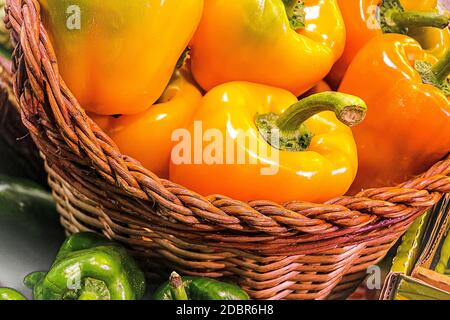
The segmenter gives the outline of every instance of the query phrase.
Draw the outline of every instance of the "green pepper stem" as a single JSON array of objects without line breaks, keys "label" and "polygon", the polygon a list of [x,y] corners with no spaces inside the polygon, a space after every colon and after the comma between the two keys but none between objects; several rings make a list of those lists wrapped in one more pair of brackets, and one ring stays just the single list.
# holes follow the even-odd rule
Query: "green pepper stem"
[{"label": "green pepper stem", "polygon": [[401,27],[408,27],[406,28],[415,27],[433,27],[442,29],[448,26],[450,18],[448,14],[443,14],[436,12],[430,12],[408,11],[402,12],[396,12],[391,15],[392,22]]},{"label": "green pepper stem", "polygon": [[438,81],[438,82],[442,82],[446,81],[446,80],[450,74],[450,49],[447,49],[447,50],[443,57],[433,66],[432,71],[436,77]]},{"label": "green pepper stem", "polygon": [[334,112],[339,120],[350,127],[358,124],[363,121],[367,112],[367,106],[363,100],[357,97],[343,93],[331,92],[325,92],[309,96],[299,101],[293,105],[280,115],[272,113],[257,115],[255,121],[258,129],[262,137],[272,146],[280,150],[296,152],[306,150],[312,141],[313,135],[304,123],[308,119],[321,112],[328,111]]},{"label": "green pepper stem", "polygon": [[379,12],[380,24],[384,33],[394,33],[407,34],[410,27],[434,27],[442,29],[447,27],[450,21],[450,15],[447,13],[432,12],[412,11],[406,11],[399,0],[383,0],[381,4]]},{"label": "green pepper stem", "polygon": [[295,8],[299,2],[299,0],[283,0],[284,5],[285,5],[288,16],[291,16]]},{"label": "green pepper stem", "polygon": [[295,30],[305,27],[305,18],[304,5],[303,0],[283,0],[284,5],[285,5],[287,16],[288,16],[291,27]]},{"label": "green pepper stem", "polygon": [[367,110],[367,106],[362,99],[348,94],[333,92],[323,92],[305,98],[293,105],[282,114],[279,117],[276,123],[281,132],[296,130],[307,120],[318,113],[326,111],[330,111],[334,112],[340,121],[349,126],[353,126],[358,124],[364,120]]},{"label": "green pepper stem", "polygon": [[171,275],[169,280],[170,288],[173,298],[173,300],[188,300],[188,295],[187,295],[183,281],[181,277],[178,273],[174,272]]}]

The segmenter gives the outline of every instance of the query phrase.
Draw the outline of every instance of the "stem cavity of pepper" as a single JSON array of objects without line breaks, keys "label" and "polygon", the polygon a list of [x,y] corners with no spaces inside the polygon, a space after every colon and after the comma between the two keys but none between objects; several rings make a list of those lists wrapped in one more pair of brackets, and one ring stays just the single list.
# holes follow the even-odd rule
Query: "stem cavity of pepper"
[{"label": "stem cavity of pepper", "polygon": [[449,24],[450,20],[450,15],[436,12],[406,11],[399,0],[383,0],[380,6],[378,16],[381,28],[384,33],[392,33],[407,34],[410,27],[434,27],[442,29],[446,28]]},{"label": "stem cavity of pepper", "polygon": [[283,0],[289,20],[292,29],[297,30],[305,27],[305,23],[306,17],[304,7],[304,1],[302,0]]},{"label": "stem cavity of pepper", "polygon": [[282,114],[269,113],[260,115],[256,115],[255,123],[262,137],[273,147],[283,151],[297,152],[306,150],[309,146],[314,136],[305,123],[306,120],[321,112],[327,111],[331,111],[335,113],[339,121],[349,126],[353,126],[360,123],[364,120],[367,110],[367,106],[363,100],[357,97],[343,93],[331,92],[325,92],[310,96],[301,100],[289,108]]},{"label": "stem cavity of pepper", "polygon": [[428,62],[424,61],[415,61],[415,69],[418,71],[422,78],[423,83],[432,85],[436,87],[441,90],[446,96],[450,96],[450,84],[448,78],[450,74],[450,49],[448,49],[442,58],[434,65]]},{"label": "stem cavity of pepper", "polygon": [[103,281],[91,278],[86,278],[84,282],[83,287],[81,290],[80,297],[79,295],[78,300],[111,300],[110,293],[106,285]]},{"label": "stem cavity of pepper", "polygon": [[256,125],[262,137],[273,147],[277,149],[294,152],[303,151],[307,149],[312,141],[313,135],[304,123],[297,130],[286,131],[282,134],[276,123],[279,118],[279,115],[275,113],[266,113],[268,114],[256,115]]},{"label": "stem cavity of pepper", "polygon": [[91,278],[85,278],[82,287],[78,290],[70,290],[64,293],[63,300],[111,300],[111,296],[106,284],[103,281]]}]

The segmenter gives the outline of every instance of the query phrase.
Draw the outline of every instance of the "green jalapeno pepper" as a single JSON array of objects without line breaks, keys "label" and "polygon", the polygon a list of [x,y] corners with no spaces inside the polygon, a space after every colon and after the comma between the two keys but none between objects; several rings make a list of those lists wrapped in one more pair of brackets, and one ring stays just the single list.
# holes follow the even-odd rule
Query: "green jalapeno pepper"
[{"label": "green jalapeno pepper", "polygon": [[154,295],[154,300],[249,300],[249,297],[247,293],[235,284],[231,284],[208,278],[204,278],[186,277],[182,278],[174,271],[170,277],[170,280],[159,288]]},{"label": "green jalapeno pepper", "polygon": [[144,275],[130,255],[127,253],[126,249],[107,239],[102,236],[92,233],[81,233],[70,236],[64,243],[58,253],[55,261],[48,272],[33,272],[25,278],[24,282],[33,292],[34,299],[39,300],[136,300],[142,298],[145,292],[145,280]]}]

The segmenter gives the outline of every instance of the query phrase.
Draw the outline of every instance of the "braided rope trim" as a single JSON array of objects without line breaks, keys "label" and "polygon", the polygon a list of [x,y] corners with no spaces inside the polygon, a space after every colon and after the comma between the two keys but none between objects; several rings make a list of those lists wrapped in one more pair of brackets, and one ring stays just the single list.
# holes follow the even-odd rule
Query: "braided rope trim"
[{"label": "braided rope trim", "polygon": [[437,203],[443,193],[450,193],[450,159],[439,162],[423,175],[396,187],[366,190],[353,197],[340,197],[323,204],[313,204],[302,202],[292,202],[282,205],[263,200],[246,203],[218,195],[203,197],[170,181],[161,179],[141,166],[137,161],[121,154],[114,142],[89,118],[60,77],[56,57],[48,36],[40,20],[40,7],[37,0],[7,0],[5,23],[11,31],[16,47],[13,55],[14,91],[20,102],[23,121],[44,153],[56,157],[55,166],[63,166],[93,179],[95,183],[119,190],[131,198],[157,205],[157,215],[198,230],[215,232],[219,229],[228,230],[234,234],[260,233],[270,235],[333,235],[344,230],[359,230],[383,220],[407,219]]}]

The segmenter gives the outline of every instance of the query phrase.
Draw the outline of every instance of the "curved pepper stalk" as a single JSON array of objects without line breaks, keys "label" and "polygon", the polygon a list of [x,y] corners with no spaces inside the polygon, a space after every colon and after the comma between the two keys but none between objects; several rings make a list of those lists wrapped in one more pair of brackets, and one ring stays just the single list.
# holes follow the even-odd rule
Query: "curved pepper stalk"
[{"label": "curved pepper stalk", "polygon": [[141,299],[145,292],[145,277],[134,261],[124,248],[101,236],[93,233],[80,233],[71,236],[65,241],[57,255],[56,259],[49,272],[33,272],[24,279],[25,285],[32,289],[35,300],[134,300]]},{"label": "curved pepper stalk", "polygon": [[357,125],[363,121],[367,112],[367,105],[363,100],[355,96],[330,91],[312,95],[297,102],[280,115],[273,113],[269,113],[256,116],[256,124],[261,134],[269,144],[272,140],[272,133],[277,129],[279,134],[279,138],[275,147],[280,150],[296,152],[306,150],[309,146],[314,135],[305,124],[306,121],[317,114],[326,111],[330,111],[334,112],[338,120],[344,124],[351,127]]},{"label": "curved pepper stalk", "polygon": [[450,15],[442,13],[434,12],[410,11],[405,10],[400,1],[401,0],[383,0],[383,1],[380,7],[380,17],[379,17],[381,28],[384,33],[392,33],[407,34],[410,27],[433,27],[442,29],[448,26],[450,19]]}]

